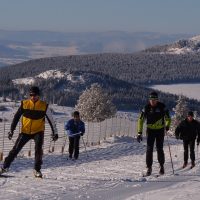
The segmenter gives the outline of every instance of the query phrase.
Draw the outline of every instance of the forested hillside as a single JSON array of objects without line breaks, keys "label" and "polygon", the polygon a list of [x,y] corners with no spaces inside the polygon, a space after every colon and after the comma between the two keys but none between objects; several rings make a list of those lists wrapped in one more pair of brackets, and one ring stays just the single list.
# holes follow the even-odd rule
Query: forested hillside
[{"label": "forested hillside", "polygon": [[[193,54],[175,55],[151,53],[143,53],[127,54],[100,54],[60,57],[46,58],[33,60],[19,64],[6,67],[0,69],[0,89],[1,95],[10,96],[10,97],[19,99],[26,95],[28,86],[16,84],[14,85],[13,80],[20,78],[34,77],[43,72],[50,70],[58,70],[72,75],[73,76],[84,76],[84,83],[76,82],[73,83],[64,77],[58,78],[49,78],[47,79],[37,78],[37,83],[44,91],[43,96],[49,101],[63,105],[74,105],[82,91],[93,83],[97,82],[103,86],[112,97],[118,108],[129,109],[139,109],[144,102],[145,102],[150,90],[143,87],[147,85],[158,83],[194,82],[200,81],[200,54]],[[163,98],[170,107],[174,106],[176,97],[172,97],[172,95],[163,94]],[[191,107],[198,107],[198,103],[195,101],[189,103]]]}]

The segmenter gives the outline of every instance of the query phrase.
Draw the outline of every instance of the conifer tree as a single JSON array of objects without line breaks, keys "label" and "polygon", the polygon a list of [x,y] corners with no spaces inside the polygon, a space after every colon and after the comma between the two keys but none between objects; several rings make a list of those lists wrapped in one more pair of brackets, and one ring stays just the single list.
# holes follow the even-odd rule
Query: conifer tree
[{"label": "conifer tree", "polygon": [[177,103],[175,107],[174,109],[173,107],[174,115],[172,118],[172,120],[171,131],[173,131],[174,132],[176,127],[177,127],[179,123],[187,117],[187,114],[189,110],[185,97],[182,95],[180,95],[177,101]]},{"label": "conifer tree", "polygon": [[91,88],[85,90],[79,98],[77,105],[76,104],[75,109],[79,111],[83,120],[88,121],[99,122],[112,117],[116,114],[116,108],[112,102],[111,99],[108,94],[105,93],[99,84],[96,83],[91,85]]}]

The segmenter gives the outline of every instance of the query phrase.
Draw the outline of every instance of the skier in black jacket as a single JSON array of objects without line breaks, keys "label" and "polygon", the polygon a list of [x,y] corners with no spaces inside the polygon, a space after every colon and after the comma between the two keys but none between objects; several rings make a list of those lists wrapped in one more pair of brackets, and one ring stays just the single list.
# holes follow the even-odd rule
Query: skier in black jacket
[{"label": "skier in black jacket", "polygon": [[142,141],[143,124],[146,119],[147,131],[146,129],[147,139],[147,145],[146,158],[147,172],[146,174],[147,176],[151,175],[152,171],[153,157],[153,151],[155,140],[156,142],[156,146],[159,164],[160,164],[160,170],[159,172],[161,175],[164,174],[164,166],[165,158],[163,148],[165,130],[168,131],[170,126],[171,120],[168,109],[166,108],[165,104],[159,101],[158,98],[158,94],[155,92],[151,92],[149,95],[149,103],[145,106],[140,115],[138,121],[138,127],[137,132],[138,130],[137,141],[140,142]]},{"label": "skier in black jacket", "polygon": [[179,139],[183,140],[184,152],[184,161],[183,168],[185,168],[187,166],[188,162],[188,146],[190,149],[190,155],[191,163],[191,167],[192,169],[195,165],[195,150],[194,152],[195,146],[195,141],[197,138],[197,145],[199,145],[200,139],[200,123],[196,120],[194,119],[194,115],[192,111],[189,111],[186,119],[182,121],[181,122],[177,127],[175,131],[175,135],[177,139]]}]

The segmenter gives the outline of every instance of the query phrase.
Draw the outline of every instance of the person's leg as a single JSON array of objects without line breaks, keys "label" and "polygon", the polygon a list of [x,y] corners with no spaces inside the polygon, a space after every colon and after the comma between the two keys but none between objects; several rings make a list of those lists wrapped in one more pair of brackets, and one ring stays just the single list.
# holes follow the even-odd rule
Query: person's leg
[{"label": "person's leg", "polygon": [[190,154],[191,164],[193,168],[195,165],[195,149],[194,151],[195,147],[195,140],[191,140],[193,141],[190,141],[189,145],[190,149]]},{"label": "person's leg", "polygon": [[39,132],[41,133],[37,133],[33,135],[33,137],[35,144],[35,161],[34,168],[36,171],[40,171],[42,163],[43,151],[44,134],[44,132]]},{"label": "person's leg", "polygon": [[189,141],[187,140],[183,140],[184,154],[184,164],[187,165],[188,161],[188,149]]},{"label": "person's leg", "polygon": [[74,157],[76,159],[78,159],[79,155],[79,146],[80,136],[76,136],[74,139],[74,150],[75,148]]},{"label": "person's leg", "polygon": [[165,173],[164,169],[165,157],[163,148],[164,138],[164,131],[162,130],[156,134],[156,141],[157,157],[158,161],[160,165],[160,169],[159,172],[161,175]]},{"label": "person's leg", "polygon": [[9,168],[11,164],[17,155],[26,143],[31,139],[29,135],[22,133],[20,133],[16,141],[14,146],[11,151],[10,151],[8,155],[5,159],[3,166],[4,169]]},{"label": "person's leg", "polygon": [[157,155],[158,161],[161,167],[162,166],[163,166],[165,162],[165,157],[163,148],[164,138],[164,132],[163,130],[161,131],[156,133],[156,143]]},{"label": "person's leg", "polygon": [[155,134],[151,131],[147,131],[147,145],[146,158],[146,162],[147,168],[151,168],[152,167],[153,159],[153,150],[155,139]]},{"label": "person's leg", "polygon": [[69,153],[69,158],[73,158],[72,157],[74,150],[74,138],[73,137],[69,137],[69,151],[68,149]]}]

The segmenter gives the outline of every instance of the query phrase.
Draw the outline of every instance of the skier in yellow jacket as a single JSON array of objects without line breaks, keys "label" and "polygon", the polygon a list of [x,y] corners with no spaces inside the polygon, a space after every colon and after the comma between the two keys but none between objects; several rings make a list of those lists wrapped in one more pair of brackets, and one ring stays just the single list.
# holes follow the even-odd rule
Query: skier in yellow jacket
[{"label": "skier in yellow jacket", "polygon": [[22,124],[21,128],[21,132],[18,137],[12,150],[10,151],[8,156],[6,157],[2,167],[0,169],[0,174],[7,172],[11,164],[17,155],[23,147],[29,140],[33,139],[35,143],[35,154],[34,175],[37,177],[42,177],[41,169],[43,152],[42,148],[44,139],[45,121],[45,117],[46,117],[51,127],[52,131],[52,138],[55,142],[58,138],[57,129],[50,110],[48,108],[48,104],[44,101],[40,100],[39,95],[40,97],[40,89],[36,86],[32,86],[30,89],[30,99],[25,100],[21,101],[21,105],[16,113],[12,122],[10,131],[8,135],[9,140],[11,140],[15,129],[20,119]]}]

